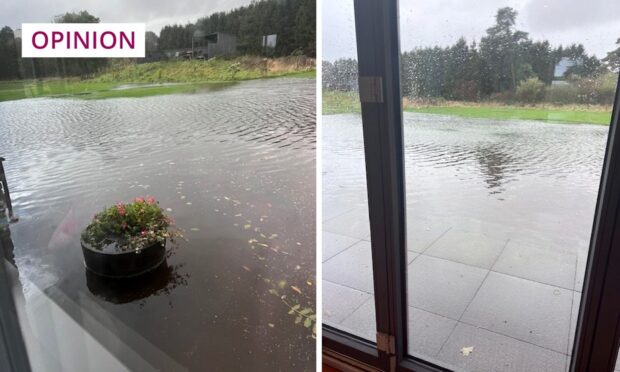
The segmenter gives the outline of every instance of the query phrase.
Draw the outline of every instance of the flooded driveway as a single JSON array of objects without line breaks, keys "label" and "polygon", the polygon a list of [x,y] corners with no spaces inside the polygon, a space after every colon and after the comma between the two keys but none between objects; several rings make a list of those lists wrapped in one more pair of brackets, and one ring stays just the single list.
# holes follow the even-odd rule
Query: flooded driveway
[{"label": "flooded driveway", "polygon": [[[62,99],[35,99],[0,103],[0,154],[7,159],[5,166],[19,222],[11,226],[15,262],[28,300],[32,283],[69,311],[76,308],[92,316],[147,362],[160,366],[163,359],[186,370],[234,370],[248,364],[266,371],[314,370],[315,348],[311,321],[295,322],[299,311],[312,316],[315,306],[315,80],[290,78],[246,82],[197,93],[132,99],[86,100]],[[146,195],[154,196],[185,232],[186,241],[170,251],[166,265],[142,279],[119,283],[106,282],[85,272],[78,236],[95,213],[116,202]],[[130,366],[130,352],[114,345],[115,340],[97,340]]]}]

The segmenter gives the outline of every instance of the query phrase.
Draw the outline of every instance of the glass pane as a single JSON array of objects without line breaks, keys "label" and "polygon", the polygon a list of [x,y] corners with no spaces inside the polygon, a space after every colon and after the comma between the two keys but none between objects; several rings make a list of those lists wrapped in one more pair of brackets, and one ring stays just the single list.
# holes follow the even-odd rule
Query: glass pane
[{"label": "glass pane", "polygon": [[374,312],[372,262],[368,213],[363,135],[358,94],[355,28],[352,0],[323,3],[323,103],[322,137],[323,207],[323,318],[324,323],[373,341],[376,337],[376,325]]},{"label": "glass pane", "polygon": [[409,353],[458,370],[545,371],[564,371],[570,357],[612,106],[617,81],[618,55],[616,42],[620,27],[610,12],[620,10],[617,2],[603,1],[594,3],[582,0],[537,2],[508,1],[501,9],[496,2],[402,0],[400,5],[402,68],[406,167],[408,251],[411,262],[408,267]]},{"label": "glass pane", "polygon": [[[130,21],[146,23],[147,59],[21,59],[19,31],[6,27],[0,30],[0,148],[17,222],[4,226],[8,216],[0,215],[0,246],[13,275],[23,328],[35,371],[189,371],[246,369],[267,370],[315,370],[316,154],[315,1],[251,1],[218,6],[221,13],[183,1],[152,7],[91,2],[93,15],[83,12],[55,17],[55,22],[88,21]],[[0,7],[3,19],[15,26],[25,22],[48,22],[61,9],[42,1]],[[173,242],[167,234],[173,231],[182,234]],[[18,11],[20,7],[36,8],[37,12]]]}]

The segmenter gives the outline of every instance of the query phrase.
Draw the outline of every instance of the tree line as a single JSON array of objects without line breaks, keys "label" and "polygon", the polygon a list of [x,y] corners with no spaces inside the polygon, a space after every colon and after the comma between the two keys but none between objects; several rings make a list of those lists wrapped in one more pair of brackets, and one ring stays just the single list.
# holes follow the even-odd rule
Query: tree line
[{"label": "tree line", "polygon": [[[567,83],[560,85],[556,90],[577,89],[587,90],[598,84],[608,89],[609,81],[620,68],[620,47],[601,60],[595,56],[587,54],[583,45],[576,44],[565,47],[552,47],[548,41],[534,41],[528,37],[528,33],[515,28],[517,13],[514,9],[507,7],[498,10],[495,18],[496,22],[479,41],[468,44],[464,37],[449,47],[432,47],[418,48],[401,54],[401,83],[403,95],[415,98],[440,98],[450,100],[476,101],[489,98],[502,100],[519,99],[527,101],[537,101],[540,95],[558,78],[555,74],[558,63],[564,61],[566,70],[560,78]],[[323,86],[327,89],[349,91],[357,89],[357,61],[353,59],[342,59],[332,62],[323,61]],[[613,100],[613,94],[606,91],[597,100]]]},{"label": "tree line", "polygon": [[[196,31],[201,31],[202,35],[217,32],[231,33],[237,37],[237,49],[240,54],[268,55],[272,56],[303,55],[314,57],[316,53],[316,13],[314,0],[262,0],[253,2],[249,5],[226,12],[215,13],[197,20],[197,22],[184,25],[168,25],[162,28],[159,36],[152,32],[147,32],[145,36],[147,56],[164,50],[190,48]],[[14,30],[7,26],[0,30],[0,80],[5,80],[61,76],[90,76],[110,64],[108,59],[49,58],[45,59],[37,59],[21,58],[21,41],[15,38]],[[53,20],[58,23],[97,23],[101,20],[85,11],[69,12]],[[275,48],[267,50],[262,47],[262,35],[277,34],[277,43]],[[194,45],[203,45],[205,41],[195,37]]]},{"label": "tree line", "polygon": [[[264,0],[226,12],[214,13],[207,17],[201,18],[195,23],[165,26],[161,31],[159,38],[159,49],[166,49],[189,48],[192,44],[192,37],[197,30],[207,34],[219,31],[236,35],[239,52],[245,54],[260,54],[264,52],[262,45],[262,35],[277,34],[277,43],[275,49],[269,52],[275,56],[285,56],[293,54],[305,55],[314,57],[316,53],[316,13],[314,0]],[[201,40],[194,40],[195,44]]]}]

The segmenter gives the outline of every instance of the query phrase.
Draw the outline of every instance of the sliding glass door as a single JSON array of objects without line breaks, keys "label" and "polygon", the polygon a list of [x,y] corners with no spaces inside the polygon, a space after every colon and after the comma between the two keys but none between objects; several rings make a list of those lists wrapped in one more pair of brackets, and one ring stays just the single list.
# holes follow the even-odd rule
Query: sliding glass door
[{"label": "sliding glass door", "polygon": [[[577,370],[613,370],[618,347],[617,319],[620,314],[620,300],[613,275],[620,270],[616,224],[620,188],[615,186],[616,143],[617,69],[605,59],[606,52],[615,49],[613,31],[620,35],[620,28],[595,5],[588,6],[581,0],[571,1],[572,12],[559,4],[507,4],[503,7],[467,2],[456,4],[420,0],[384,1],[355,0],[351,11],[355,13],[357,60],[346,60],[358,69],[357,77],[343,73],[344,58],[333,58],[324,64],[324,81],[337,81],[341,85],[324,85],[324,208],[339,204],[349,210],[350,229],[366,210],[342,197],[346,188],[349,200],[368,202],[369,251],[357,252],[353,241],[338,262],[324,250],[324,279],[359,277],[349,283],[370,297],[356,302],[339,297],[350,309],[335,323],[329,321],[329,310],[338,304],[324,282],[324,346],[330,359],[363,362],[385,370],[565,371],[570,366]],[[368,188],[354,190],[334,181],[333,173],[345,179],[348,173],[333,168],[337,157],[349,165],[365,163],[366,184],[357,169],[357,176]],[[324,214],[323,247],[333,247],[344,239],[333,235],[328,214]],[[571,23],[549,21],[549,14],[563,14],[570,19],[573,10],[581,15]],[[358,139],[342,131],[346,124],[357,129]],[[332,13],[323,15],[326,25],[334,19]],[[607,2],[600,6],[609,10],[617,5]],[[338,109],[351,113],[331,115]],[[348,158],[336,155],[346,151]]]}]

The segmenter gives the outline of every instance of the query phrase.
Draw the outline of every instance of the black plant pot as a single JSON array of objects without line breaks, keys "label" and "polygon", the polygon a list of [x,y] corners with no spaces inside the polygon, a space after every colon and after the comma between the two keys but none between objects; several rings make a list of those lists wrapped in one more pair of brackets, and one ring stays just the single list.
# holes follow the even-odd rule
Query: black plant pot
[{"label": "black plant pot", "polygon": [[166,257],[165,243],[156,242],[142,249],[137,253],[133,251],[115,252],[117,251],[104,251],[95,249],[81,239],[81,244],[86,268],[98,275],[106,277],[121,278],[135,277],[155,269],[163,263]]},{"label": "black plant pot", "polygon": [[123,304],[138,301],[149,297],[165,290],[170,285],[174,286],[175,275],[174,268],[168,265],[165,259],[163,263],[154,269],[142,275],[125,278],[114,278],[101,276],[88,269],[85,269],[87,287],[92,294],[108,302],[116,304]]}]

